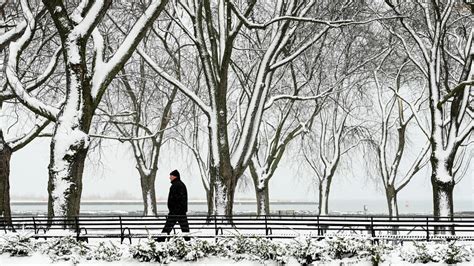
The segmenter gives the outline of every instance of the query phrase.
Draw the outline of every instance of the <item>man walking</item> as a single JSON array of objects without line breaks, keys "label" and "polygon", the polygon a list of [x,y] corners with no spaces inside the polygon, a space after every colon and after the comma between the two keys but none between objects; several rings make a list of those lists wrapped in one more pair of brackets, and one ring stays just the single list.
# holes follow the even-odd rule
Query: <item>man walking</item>
[{"label": "man walking", "polygon": [[[180,174],[177,170],[173,170],[170,174],[169,179],[170,177],[171,185],[167,203],[169,211],[164,228],[163,227],[162,233],[169,234],[173,228],[176,223],[178,222],[183,233],[189,233],[189,226],[188,221],[186,215],[188,202],[187,201],[187,190],[185,185],[180,178]],[[166,237],[159,237],[157,240],[161,242],[165,241]],[[185,240],[189,240],[189,237],[184,237]]]}]

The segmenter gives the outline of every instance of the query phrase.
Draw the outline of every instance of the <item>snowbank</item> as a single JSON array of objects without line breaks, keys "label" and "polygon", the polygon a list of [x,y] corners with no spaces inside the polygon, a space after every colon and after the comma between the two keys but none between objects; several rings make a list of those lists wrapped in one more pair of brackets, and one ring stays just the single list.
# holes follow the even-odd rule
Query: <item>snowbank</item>
[{"label": "snowbank", "polygon": [[121,244],[114,240],[101,241],[97,240],[88,243],[76,241],[73,236],[67,236],[45,240],[30,239],[30,233],[25,232],[0,234],[0,265],[108,265],[140,265],[163,264],[179,265],[196,264],[200,265],[217,264],[256,265],[279,265],[284,264],[295,265],[302,264],[325,265],[400,265],[443,264],[472,265],[472,258],[474,247],[472,243],[441,242],[406,242],[402,244],[397,244],[390,242],[375,243],[368,238],[345,238],[337,237],[321,239],[299,238],[284,241],[272,240],[261,238],[247,238],[239,236],[232,238],[220,238],[209,241],[194,239],[186,241],[181,237],[173,237],[165,242],[160,243],[150,238],[141,240],[133,244]]}]

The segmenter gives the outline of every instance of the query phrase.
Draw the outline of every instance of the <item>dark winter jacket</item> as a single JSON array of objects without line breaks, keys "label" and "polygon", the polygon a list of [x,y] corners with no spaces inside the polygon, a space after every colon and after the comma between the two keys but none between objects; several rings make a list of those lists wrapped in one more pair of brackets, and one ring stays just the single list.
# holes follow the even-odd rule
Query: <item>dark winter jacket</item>
[{"label": "dark winter jacket", "polygon": [[187,201],[187,190],[185,184],[179,179],[181,178],[175,178],[171,183],[171,185],[168,198],[168,204],[169,214],[174,215],[182,215],[186,214],[188,202]]}]

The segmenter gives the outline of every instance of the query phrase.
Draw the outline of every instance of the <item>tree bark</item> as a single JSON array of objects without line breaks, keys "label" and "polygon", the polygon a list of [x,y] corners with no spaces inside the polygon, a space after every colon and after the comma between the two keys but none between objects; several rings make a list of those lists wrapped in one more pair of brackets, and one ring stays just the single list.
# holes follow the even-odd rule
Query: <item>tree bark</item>
[{"label": "tree bark", "polygon": [[58,115],[51,144],[51,153],[50,157],[48,191],[49,192],[48,211],[48,217],[60,216],[64,216],[68,218],[72,218],[79,215],[82,190],[82,180],[85,161],[87,156],[89,141],[89,131],[93,113],[93,108],[92,98],[90,92],[92,86],[87,76],[87,68],[85,58],[85,49],[80,40],[76,40],[76,44],[70,44],[65,51],[66,75],[66,87],[67,97]]},{"label": "tree bark", "polygon": [[11,221],[11,217],[10,196],[9,178],[10,170],[10,161],[12,150],[4,140],[2,134],[0,130],[0,217],[3,217],[10,225]]},{"label": "tree bark", "polygon": [[272,175],[264,177],[259,176],[259,173],[256,168],[254,163],[250,160],[249,167],[249,171],[251,175],[253,182],[255,190],[256,196],[256,208],[257,216],[266,215],[270,214],[268,184]]},{"label": "tree bark", "polygon": [[72,218],[79,215],[80,211],[80,203],[82,191],[82,179],[84,167],[88,149],[82,145],[77,146],[75,145],[68,147],[58,144],[57,137],[55,136],[51,144],[51,160],[49,168],[49,172],[48,191],[49,195],[48,202],[48,217],[64,216],[68,218]]},{"label": "tree bark", "polygon": [[214,192],[215,204],[214,208],[216,215],[225,215],[231,219],[233,213],[233,209],[234,197],[236,185],[234,181],[234,177],[229,177],[225,178],[221,176],[217,176],[215,181]]},{"label": "tree bark", "polygon": [[210,188],[208,189],[206,189],[207,207],[207,214],[208,218],[214,215],[214,187],[213,183],[209,182]]},{"label": "tree bark", "polygon": [[[214,190],[215,203],[214,208],[216,215],[225,215],[231,220],[233,209],[234,197],[238,176],[235,169],[233,169],[229,151],[230,151],[227,134],[226,113],[223,111],[218,114],[216,118],[211,118],[208,126],[210,135],[211,163],[210,169],[211,173],[211,177],[214,176],[215,183]],[[220,102],[220,106],[225,106],[225,93],[223,97],[224,100],[217,98]]]},{"label": "tree bark", "polygon": [[431,180],[433,188],[433,198],[434,216],[439,217],[453,217],[454,210],[453,205],[453,197],[454,181],[452,180],[448,182],[444,182],[436,178],[435,172],[433,174]]},{"label": "tree bark", "polygon": [[331,181],[332,177],[331,176],[324,178],[319,184],[319,215],[328,215],[328,202],[330,190]]},{"label": "tree bark", "polygon": [[264,182],[263,187],[261,188],[255,187],[257,204],[257,216],[268,215],[270,212],[269,199],[269,195],[268,182]]},{"label": "tree bark", "polygon": [[155,189],[155,185],[156,173],[152,173],[149,175],[141,175],[140,178],[142,191],[143,203],[144,210],[143,213],[144,216],[152,215],[157,216],[156,194]]},{"label": "tree bark", "polygon": [[388,185],[385,189],[387,202],[388,211],[390,219],[391,219],[394,217],[398,217],[399,213],[397,199],[397,192],[393,186],[392,185]]},{"label": "tree bark", "polygon": [[[454,212],[453,199],[453,191],[455,184],[451,169],[452,167],[451,160],[447,159],[439,158],[432,156],[431,159],[432,173],[431,180],[433,192],[433,214],[436,220],[440,220],[442,218],[452,220]],[[442,227],[435,227],[435,233],[444,232],[446,228]],[[454,228],[451,229],[451,234],[454,234]]]}]

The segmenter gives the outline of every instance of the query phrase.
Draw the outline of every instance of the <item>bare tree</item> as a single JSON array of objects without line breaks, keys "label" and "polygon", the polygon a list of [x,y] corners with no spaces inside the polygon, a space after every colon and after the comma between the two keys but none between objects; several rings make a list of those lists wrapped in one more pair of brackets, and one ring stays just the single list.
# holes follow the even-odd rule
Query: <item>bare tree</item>
[{"label": "bare tree", "polygon": [[210,169],[209,150],[206,148],[209,140],[205,126],[203,129],[203,117],[197,114],[196,106],[192,105],[191,110],[187,115],[183,113],[184,119],[189,122],[178,126],[175,130],[175,133],[173,139],[191,152],[192,157],[199,170],[199,176],[206,194],[207,208],[207,214],[209,218],[214,214],[214,199],[213,195],[214,191],[213,187],[214,183],[210,174]]},{"label": "bare tree", "polygon": [[365,140],[362,125],[364,121],[359,121],[352,116],[356,116],[358,106],[350,103],[354,100],[354,95],[350,93],[338,93],[332,101],[326,103],[326,105],[319,113],[314,126],[317,130],[313,130],[312,134],[305,134],[302,143],[302,149],[305,160],[312,170],[315,175],[319,190],[319,215],[327,215],[329,212],[329,196],[332,182],[337,170],[341,167],[341,160],[343,156],[356,147]]},{"label": "bare tree", "polygon": [[[232,215],[235,188],[239,178],[245,171],[253,154],[262,116],[273,80],[274,72],[291,62],[324,36],[330,29],[358,23],[343,17],[345,11],[352,7],[350,3],[332,2],[324,6],[317,6],[314,1],[281,1],[269,4],[252,1],[245,4],[238,4],[231,1],[219,1],[214,5],[205,1],[194,3],[187,1],[178,1],[173,7],[173,12],[182,16],[172,17],[194,47],[199,58],[199,63],[202,67],[207,91],[204,97],[198,94],[169,74],[143,50],[138,50],[140,54],[157,73],[177,87],[195,103],[206,117],[209,131],[210,175],[215,184],[214,188],[215,214]],[[254,82],[250,84],[250,89],[244,88],[244,99],[240,105],[233,108],[241,109],[230,113],[229,111],[232,106],[227,100],[233,89],[231,76],[236,75],[234,63],[238,61],[235,54],[241,49],[236,49],[236,39],[247,42],[249,48],[244,49],[264,51],[262,55],[254,58],[254,68],[250,67]],[[236,135],[230,136],[229,125],[234,113],[243,113]],[[303,29],[307,30],[304,36],[300,35],[292,50],[285,56],[282,51]],[[267,21],[263,23],[255,22],[255,12],[260,12]],[[264,39],[262,47],[254,47],[252,40],[257,38]],[[309,16],[313,14],[321,14],[322,19],[314,19]],[[303,27],[309,23],[313,27]],[[325,12],[328,8],[331,12]]]},{"label": "bare tree", "polygon": [[[428,152],[430,148],[430,144],[428,140],[417,152],[415,159],[406,159],[406,155],[407,150],[413,150],[406,145],[409,139],[408,130],[410,122],[414,120],[416,114],[395,94],[403,94],[402,90],[409,88],[412,90],[417,87],[422,87],[423,89],[410,105],[416,112],[420,112],[422,105],[425,101],[425,90],[418,80],[413,80],[408,74],[413,71],[409,61],[405,60],[391,74],[391,70],[382,69],[384,63],[393,67],[396,63],[394,60],[387,62],[394,49],[390,49],[381,61],[379,65],[374,71],[373,75],[376,91],[376,105],[379,110],[379,123],[377,126],[377,132],[371,136],[378,138],[371,143],[377,154],[377,171],[383,183],[387,202],[388,212],[390,217],[397,217],[399,213],[397,201],[397,195],[428,162]],[[408,167],[402,168],[402,164],[408,164]],[[396,136],[392,137],[394,131]],[[398,57],[397,53],[394,56]],[[388,89],[387,86],[393,90]]]},{"label": "bare tree", "polygon": [[430,124],[429,128],[419,125],[425,135],[429,138],[431,146],[430,160],[432,172],[431,179],[433,190],[433,214],[438,217],[452,217],[454,212],[453,191],[455,183],[453,175],[453,166],[461,145],[467,140],[474,130],[474,115],[472,103],[474,68],[472,64],[474,57],[474,29],[471,11],[468,5],[458,1],[420,1],[402,2],[385,0],[387,11],[382,8],[377,12],[392,12],[399,16],[398,24],[383,24],[402,44],[406,54],[410,60],[417,68],[421,76],[425,79],[428,88],[429,118]]},{"label": "bare tree", "polygon": [[[147,30],[164,8],[167,1],[153,1],[135,23],[115,52],[106,61],[104,39],[97,26],[102,20],[112,1],[93,1],[83,0],[77,6],[67,5],[61,1],[42,1],[52,19],[60,39],[65,70],[66,90],[63,102],[59,108],[44,102],[30,95],[24,85],[20,80],[16,71],[23,50],[27,48],[29,41],[33,38],[36,21],[26,0],[21,0],[22,12],[26,19],[27,26],[20,38],[9,45],[10,52],[8,61],[7,74],[8,81],[21,103],[34,112],[56,122],[51,145],[48,192],[49,192],[48,209],[48,216],[74,216],[79,214],[84,164],[88,149],[89,139],[88,134],[95,111],[107,87],[129,58]],[[94,43],[92,51],[88,50],[88,42],[92,35]]]},{"label": "bare tree", "polygon": [[[147,68],[143,59],[138,58],[129,63],[122,71],[116,84],[118,90],[109,92],[119,96],[106,98],[106,106],[104,112],[107,117],[105,122],[112,124],[119,136],[115,139],[128,142],[132,148],[141,183],[144,209],[144,215],[157,215],[155,183],[160,152],[165,140],[165,133],[171,121],[172,116],[176,118],[174,122],[178,123],[180,115],[178,110],[177,114],[172,115],[172,106],[177,94],[177,89],[174,85],[169,88],[169,83],[163,84],[163,80],[152,71]],[[173,35],[169,22],[163,28],[153,27],[151,32],[143,41],[143,46],[148,47],[160,56],[167,69],[173,69],[177,79],[181,81],[182,71],[180,66],[182,58],[181,51],[183,47]],[[121,24],[112,18],[113,23]],[[160,42],[149,42],[156,39]]]},{"label": "bare tree", "polygon": [[[269,103],[265,108],[270,110],[263,117],[263,123],[261,124],[256,149],[249,163],[249,171],[255,188],[257,208],[257,215],[266,215],[270,213],[269,190],[269,182],[275,173],[285,153],[293,141],[303,134],[311,129],[314,120],[320,109],[320,102],[330,94],[332,90],[327,88],[325,92],[321,92],[321,87],[313,88],[311,80],[315,75],[316,69],[321,70],[323,67],[317,59],[320,56],[302,56],[313,63],[307,63],[308,66],[306,70],[302,62],[297,71],[293,65],[298,63],[294,62],[287,67],[289,71],[284,71],[281,73],[284,77],[276,79],[281,81],[278,86],[281,87],[288,87],[290,90],[286,96],[288,100],[277,101],[278,98],[284,97],[284,90],[276,94],[277,96],[270,98]],[[287,84],[283,80],[288,80]],[[304,73],[296,73],[300,71]]]},{"label": "bare tree", "polygon": [[[2,124],[0,127],[0,216],[4,217],[6,221],[10,221],[11,214],[10,199],[10,160],[13,153],[21,149],[37,137],[42,130],[48,126],[49,122],[47,119],[36,119],[35,123],[29,123],[28,114],[18,114],[17,107],[19,103],[15,101],[15,96],[10,89],[6,80],[3,75],[6,70],[6,60],[8,57],[8,45],[19,38],[26,28],[26,22],[21,20],[18,16],[18,11],[15,6],[6,2],[1,7],[2,12],[0,25],[3,32],[0,35],[0,53],[3,57],[0,62],[2,76],[0,76],[0,119],[2,119]],[[51,63],[47,66],[42,65],[34,66],[31,60],[25,62],[26,67],[21,71],[21,77],[27,79],[30,72],[39,72],[38,69],[42,67],[44,71],[38,79],[29,81],[27,89],[33,91],[45,83],[55,68],[59,51],[56,51],[52,56]],[[43,47],[44,38],[40,38],[38,42],[40,47]],[[39,56],[41,48],[31,58]],[[36,17],[43,16],[45,12],[41,11]],[[13,131],[21,132],[22,133],[4,134]],[[19,120],[27,121],[20,125]],[[7,113],[14,113],[9,115]],[[7,118],[3,119],[5,115]],[[16,127],[17,129],[11,130]]]},{"label": "bare tree", "polygon": [[155,89],[163,86],[152,76],[145,72],[143,60],[139,60],[139,72],[122,70],[122,74],[119,78],[121,85],[116,85],[117,89],[125,93],[120,93],[112,90],[109,92],[119,94],[122,96],[114,97],[106,97],[104,110],[102,110],[105,117],[105,121],[113,126],[112,132],[117,132],[116,137],[111,137],[106,131],[106,136],[100,136],[110,139],[116,139],[122,142],[127,142],[132,149],[133,155],[136,162],[136,168],[139,174],[143,200],[144,215],[157,215],[156,197],[155,186],[156,175],[158,171],[158,162],[166,131],[171,120],[172,106],[178,90],[174,88],[170,91]]},{"label": "bare tree", "polygon": [[0,128],[0,215],[7,219],[11,218],[10,195],[9,189],[10,179],[10,159],[12,154],[17,151],[24,147],[39,135],[44,128],[49,124],[49,120],[41,119],[30,129],[30,131],[23,135],[9,140],[4,138],[3,132]]}]

